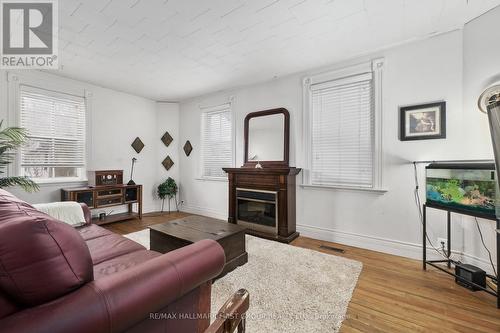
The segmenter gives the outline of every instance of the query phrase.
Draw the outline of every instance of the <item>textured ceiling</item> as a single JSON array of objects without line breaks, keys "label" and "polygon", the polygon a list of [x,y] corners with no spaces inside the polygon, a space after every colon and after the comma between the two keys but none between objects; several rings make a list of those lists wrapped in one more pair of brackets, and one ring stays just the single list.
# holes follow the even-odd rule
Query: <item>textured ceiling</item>
[{"label": "textured ceiling", "polygon": [[500,4],[500,0],[61,0],[60,5],[60,56],[62,67],[59,74],[157,100],[175,101],[227,88],[269,80],[275,77],[314,68],[409,40],[461,27],[466,22]]}]

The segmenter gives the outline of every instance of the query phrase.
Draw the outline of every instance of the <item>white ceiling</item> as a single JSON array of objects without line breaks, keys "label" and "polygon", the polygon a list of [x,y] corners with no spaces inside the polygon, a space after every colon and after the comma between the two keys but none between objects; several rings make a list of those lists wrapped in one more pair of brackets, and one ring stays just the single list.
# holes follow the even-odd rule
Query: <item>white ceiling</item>
[{"label": "white ceiling", "polygon": [[175,101],[215,91],[258,82],[328,64],[409,40],[461,27],[466,22],[500,4],[500,0],[60,0],[60,57],[63,67],[59,74],[157,100]]}]

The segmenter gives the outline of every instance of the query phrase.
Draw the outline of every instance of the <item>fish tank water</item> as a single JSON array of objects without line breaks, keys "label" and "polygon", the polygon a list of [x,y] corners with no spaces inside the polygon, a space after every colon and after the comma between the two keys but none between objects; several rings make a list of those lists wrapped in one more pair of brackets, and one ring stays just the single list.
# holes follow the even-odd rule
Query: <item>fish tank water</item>
[{"label": "fish tank water", "polygon": [[495,164],[491,163],[480,163],[474,164],[470,163],[456,164],[451,164],[433,163],[426,167],[426,202],[427,206],[434,207],[474,216],[494,219],[496,215],[496,208],[498,200],[498,184],[496,178]]}]

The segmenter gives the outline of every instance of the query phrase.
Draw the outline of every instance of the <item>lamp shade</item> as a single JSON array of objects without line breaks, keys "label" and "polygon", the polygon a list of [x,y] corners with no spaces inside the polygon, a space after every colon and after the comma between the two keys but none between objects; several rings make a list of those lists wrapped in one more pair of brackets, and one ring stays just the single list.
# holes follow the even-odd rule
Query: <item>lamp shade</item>
[{"label": "lamp shade", "polygon": [[496,84],[489,87],[483,91],[478,100],[478,104],[479,110],[485,113],[488,113],[488,106],[500,100],[500,84]]}]

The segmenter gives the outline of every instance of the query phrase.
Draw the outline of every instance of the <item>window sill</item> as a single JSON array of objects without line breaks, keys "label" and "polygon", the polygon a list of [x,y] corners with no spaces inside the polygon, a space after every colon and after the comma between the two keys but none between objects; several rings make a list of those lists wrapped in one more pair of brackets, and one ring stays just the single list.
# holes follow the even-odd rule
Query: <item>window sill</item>
[{"label": "window sill", "polygon": [[299,186],[305,189],[313,189],[332,190],[349,191],[362,192],[366,192],[376,194],[384,194],[389,191],[387,189],[379,188],[370,188],[354,187],[336,186],[316,185],[304,184],[300,184]]},{"label": "window sill", "polygon": [[227,177],[199,177],[194,179],[204,181],[209,181],[224,182],[228,182],[228,181]]},{"label": "window sill", "polygon": [[34,180],[35,183],[40,187],[44,187],[68,185],[87,185],[88,182],[85,178],[84,180],[80,179],[69,180],[63,179],[48,179],[46,180]]}]

